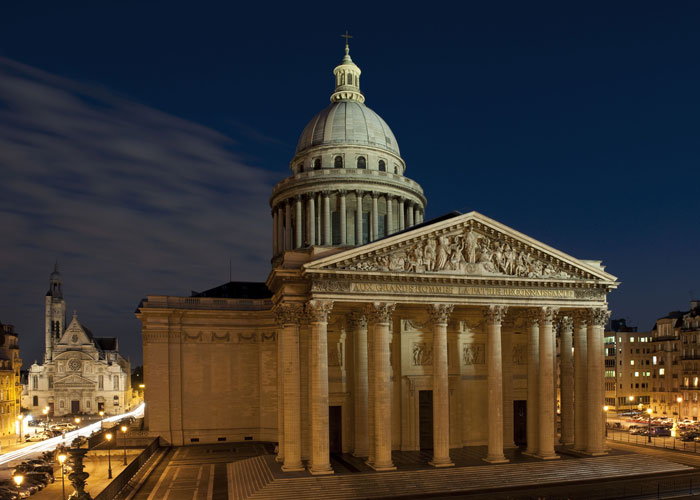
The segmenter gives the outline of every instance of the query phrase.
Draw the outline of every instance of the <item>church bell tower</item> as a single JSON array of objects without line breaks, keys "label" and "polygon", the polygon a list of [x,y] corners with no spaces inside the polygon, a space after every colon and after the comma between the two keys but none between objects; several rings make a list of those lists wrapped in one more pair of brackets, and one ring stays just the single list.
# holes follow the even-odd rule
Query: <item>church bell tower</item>
[{"label": "church bell tower", "polygon": [[52,360],[53,349],[65,329],[66,308],[62,293],[62,286],[63,282],[62,277],[58,270],[58,263],[56,262],[54,270],[50,276],[50,286],[45,298],[45,362]]}]

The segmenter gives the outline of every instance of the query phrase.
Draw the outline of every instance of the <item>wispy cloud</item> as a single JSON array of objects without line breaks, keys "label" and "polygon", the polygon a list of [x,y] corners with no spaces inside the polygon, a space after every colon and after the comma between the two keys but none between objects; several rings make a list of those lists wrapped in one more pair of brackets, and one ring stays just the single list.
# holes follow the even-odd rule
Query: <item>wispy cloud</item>
[{"label": "wispy cloud", "polygon": [[[0,57],[0,226],[0,321],[15,324],[22,335],[24,355],[31,362],[43,350],[43,295],[54,258],[62,262],[68,308],[76,309],[97,335],[119,335],[123,345],[136,346],[140,343],[133,311],[140,298],[150,293],[187,293],[189,289],[218,284],[227,278],[228,259],[232,258],[234,279],[264,280],[268,267],[271,225],[267,203],[275,178],[269,171],[244,164],[236,155],[233,140],[213,130],[117,96],[103,89],[82,85]],[[139,347],[128,349],[135,354]]]}]

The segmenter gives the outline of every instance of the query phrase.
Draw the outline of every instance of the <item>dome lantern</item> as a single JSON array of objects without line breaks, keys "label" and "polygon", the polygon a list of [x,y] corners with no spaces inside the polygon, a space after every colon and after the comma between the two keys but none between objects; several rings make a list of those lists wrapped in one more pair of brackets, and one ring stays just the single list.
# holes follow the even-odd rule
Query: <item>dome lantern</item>
[{"label": "dome lantern", "polygon": [[346,34],[345,55],[340,63],[333,71],[335,78],[335,89],[329,100],[333,103],[340,101],[357,101],[364,104],[365,98],[360,89],[360,80],[361,71],[359,67],[353,62],[349,54],[349,48],[348,39],[350,36]]}]

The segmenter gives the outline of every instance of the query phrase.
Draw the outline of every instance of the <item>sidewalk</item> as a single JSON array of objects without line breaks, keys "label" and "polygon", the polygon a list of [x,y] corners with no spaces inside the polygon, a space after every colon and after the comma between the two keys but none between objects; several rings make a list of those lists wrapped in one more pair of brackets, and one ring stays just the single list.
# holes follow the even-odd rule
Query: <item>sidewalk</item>
[{"label": "sidewalk", "polygon": [[[106,452],[102,451],[97,451],[93,452],[89,452],[84,461],[85,467],[85,471],[91,476],[86,480],[87,484],[85,489],[93,498],[102,491],[111,481],[108,477],[108,458]],[[62,500],[62,488],[61,473],[60,468],[55,471],[56,482],[48,486],[43,490],[31,496],[31,500]],[[123,454],[122,450],[114,450],[111,457],[112,474],[115,479],[124,468],[123,461]],[[127,465],[144,450],[141,449],[127,449]],[[65,479],[65,498],[68,498],[74,490],[67,475]]]}]

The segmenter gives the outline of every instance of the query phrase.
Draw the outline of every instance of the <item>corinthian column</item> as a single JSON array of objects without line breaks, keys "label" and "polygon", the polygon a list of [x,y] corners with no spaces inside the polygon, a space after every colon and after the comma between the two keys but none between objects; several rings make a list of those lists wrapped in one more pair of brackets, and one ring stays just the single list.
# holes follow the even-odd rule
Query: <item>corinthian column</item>
[{"label": "corinthian column", "polygon": [[503,408],[502,375],[501,328],[501,324],[507,311],[507,306],[491,305],[486,312],[488,331],[487,349],[488,369],[488,452],[485,461],[492,463],[504,463],[508,462],[503,453]]},{"label": "corinthian column", "polygon": [[587,419],[586,415],[587,395],[587,314],[583,311],[577,311],[573,314],[575,331],[574,340],[574,374],[575,380],[574,391],[574,450],[582,452],[586,450],[587,446]]},{"label": "corinthian column", "polygon": [[406,202],[407,216],[407,226],[410,227],[414,226],[414,216],[413,203],[409,201]]},{"label": "corinthian column", "polygon": [[449,425],[449,388],[447,350],[447,326],[454,306],[450,304],[435,304],[427,308],[433,327],[433,458],[429,465],[436,467],[449,467],[454,465],[451,461],[449,453],[449,443],[450,432]]},{"label": "corinthian column", "polygon": [[280,463],[283,463],[284,459],[284,396],[284,372],[283,339],[283,331],[281,327],[277,332],[277,405],[278,441],[278,452],[275,460]]},{"label": "corinthian column", "polygon": [[340,245],[347,245],[347,224],[346,201],[346,191],[339,191],[339,215],[340,237]]},{"label": "corinthian column", "polygon": [[398,209],[399,227],[399,231],[403,231],[405,228],[405,202],[403,198],[399,198],[398,201]]},{"label": "corinthian column", "polygon": [[386,205],[387,221],[385,231],[385,236],[389,236],[392,232],[393,224],[393,216],[392,197],[388,195],[385,197],[386,201]]},{"label": "corinthian column", "polygon": [[302,212],[302,199],[301,195],[295,196],[295,248],[301,248],[303,245],[302,237],[303,233]]},{"label": "corinthian column", "polygon": [[300,471],[304,470],[301,458],[301,421],[299,344],[299,322],[304,308],[299,304],[291,304],[282,304],[276,307],[275,312],[278,322],[282,327],[282,339],[284,363],[283,368],[284,384],[283,405],[284,417],[284,461],[282,471]]},{"label": "corinthian column", "polygon": [[362,209],[363,199],[363,192],[358,190],[356,193],[356,211],[355,230],[356,234],[355,241],[355,245],[359,245],[363,244],[363,213]]},{"label": "corinthian column", "polygon": [[327,190],[322,193],[323,199],[323,244],[326,246],[331,246],[332,244],[331,224],[330,201],[330,194]]},{"label": "corinthian column", "polygon": [[527,447],[526,454],[533,455],[538,455],[539,433],[539,396],[539,311],[533,309],[527,311],[528,345],[527,390],[527,414],[526,418],[527,432]]},{"label": "corinthian column", "polygon": [[313,193],[308,196],[308,206],[307,229],[307,233],[310,247],[316,245],[316,231],[315,233],[316,225],[315,202]]},{"label": "corinthian column", "polygon": [[573,322],[570,317],[563,317],[560,321],[561,373],[560,377],[561,405],[561,442],[566,445],[571,445],[574,441],[574,381],[572,351],[572,342]]},{"label": "corinthian column", "polygon": [[278,251],[277,233],[278,231],[278,219],[277,212],[273,207],[272,211],[273,221],[273,257],[277,255]]},{"label": "corinthian column", "polygon": [[604,403],[604,360],[603,331],[610,314],[606,309],[600,308],[588,310],[587,335],[588,356],[587,361],[587,446],[585,452],[591,455],[602,455],[606,454],[604,447],[603,409]]},{"label": "corinthian column", "polygon": [[554,452],[554,437],[555,413],[553,402],[555,397],[554,390],[554,375],[553,371],[554,363],[554,339],[553,322],[558,310],[550,307],[541,308],[539,323],[539,395],[539,414],[538,447],[537,457],[547,460],[561,458]]},{"label": "corinthian column", "polygon": [[391,317],[395,307],[394,303],[384,303],[376,302],[368,307],[367,311],[373,325],[374,369],[375,374],[374,379],[375,386],[374,395],[374,434],[375,450],[374,463],[369,465],[374,469],[380,471],[395,470],[392,460],[391,449],[392,442],[391,421],[391,395],[389,338],[391,323]]},{"label": "corinthian column", "polygon": [[278,254],[283,254],[285,249],[284,228],[284,206],[283,202],[278,205],[277,211],[278,215],[277,234],[277,240]]},{"label": "corinthian column", "polygon": [[292,219],[291,200],[286,200],[285,203],[285,248],[289,250],[293,249],[293,244]]},{"label": "corinthian column", "polygon": [[328,365],[327,326],[328,318],[333,306],[332,301],[312,300],[306,304],[306,311],[311,322],[310,357],[310,396],[311,418],[311,463],[309,469],[311,474],[316,475],[333,474],[329,458],[329,417],[328,394]]},{"label": "corinthian column", "polygon": [[378,228],[379,225],[378,220],[379,215],[378,210],[378,192],[371,192],[372,205],[371,212],[372,220],[372,241],[376,241],[379,235]]},{"label": "corinthian column", "polygon": [[369,457],[368,400],[368,355],[367,332],[367,319],[365,315],[358,313],[351,313],[349,320],[350,326],[353,332],[354,358],[354,418],[355,430],[354,435],[355,441],[353,455],[357,457]]}]

